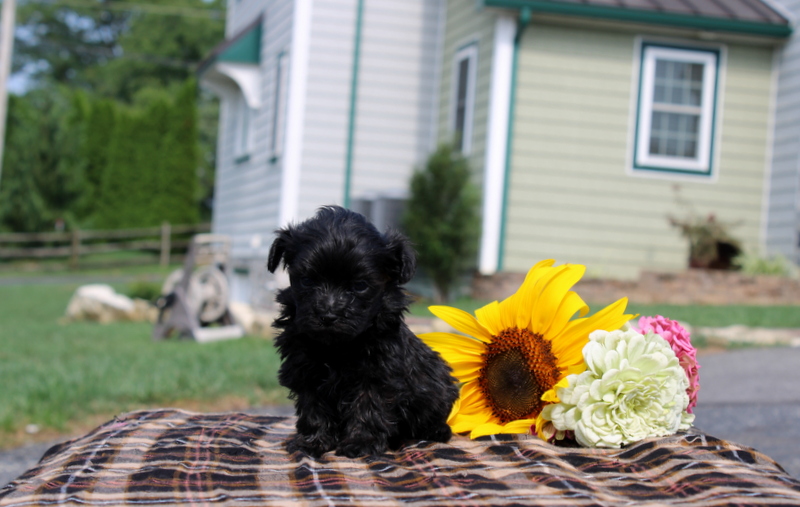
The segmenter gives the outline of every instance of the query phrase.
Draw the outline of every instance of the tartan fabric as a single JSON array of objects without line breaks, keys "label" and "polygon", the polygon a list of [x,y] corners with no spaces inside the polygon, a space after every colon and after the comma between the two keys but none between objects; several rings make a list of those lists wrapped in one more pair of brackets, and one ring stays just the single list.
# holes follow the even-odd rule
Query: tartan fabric
[{"label": "tartan fabric", "polygon": [[800,482],[790,477],[774,461],[754,450],[693,431],[666,438],[650,439],[617,451],[555,447],[529,436],[489,437],[473,441],[458,435],[449,444],[415,443],[396,452],[363,459],[345,459],[329,453],[317,460],[301,454],[288,455],[281,444],[294,430],[294,419],[233,413],[199,414],[176,410],[138,411],[116,418],[84,436],[51,449],[34,467],[0,491],[0,506],[81,504],[86,505],[170,505],[228,503],[237,505],[294,504],[313,506],[344,505],[625,505],[800,505]]}]

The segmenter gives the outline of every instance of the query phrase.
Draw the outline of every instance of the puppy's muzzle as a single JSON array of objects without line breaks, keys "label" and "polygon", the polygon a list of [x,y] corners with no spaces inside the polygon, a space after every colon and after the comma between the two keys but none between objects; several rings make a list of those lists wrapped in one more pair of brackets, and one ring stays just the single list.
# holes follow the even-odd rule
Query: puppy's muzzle
[{"label": "puppy's muzzle", "polygon": [[334,326],[344,315],[347,304],[347,298],[340,294],[328,294],[315,306],[315,312],[321,324],[326,327]]},{"label": "puppy's muzzle", "polygon": [[331,326],[336,323],[339,317],[331,312],[329,312],[322,315],[320,315],[319,319],[322,324],[327,327]]}]

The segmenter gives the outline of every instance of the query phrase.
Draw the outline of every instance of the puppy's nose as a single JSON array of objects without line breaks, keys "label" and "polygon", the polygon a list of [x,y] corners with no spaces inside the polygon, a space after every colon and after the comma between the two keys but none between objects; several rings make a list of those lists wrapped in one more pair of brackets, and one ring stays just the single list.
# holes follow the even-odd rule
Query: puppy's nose
[{"label": "puppy's nose", "polygon": [[327,313],[320,316],[320,319],[323,325],[328,326],[329,326],[333,324],[337,321],[338,317],[338,316],[332,313]]}]

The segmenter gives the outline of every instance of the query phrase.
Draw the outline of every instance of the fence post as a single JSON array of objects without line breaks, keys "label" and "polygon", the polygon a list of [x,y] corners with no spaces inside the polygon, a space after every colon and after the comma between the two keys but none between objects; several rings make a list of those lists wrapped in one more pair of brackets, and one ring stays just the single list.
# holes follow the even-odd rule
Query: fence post
[{"label": "fence post", "polygon": [[161,267],[167,267],[170,261],[171,245],[171,227],[170,223],[165,221],[166,222],[162,222],[161,229],[161,240],[160,263]]},{"label": "fence post", "polygon": [[80,234],[80,230],[76,228],[72,230],[71,242],[70,251],[70,259],[69,263],[70,269],[77,269],[79,264],[80,246],[81,241]]}]

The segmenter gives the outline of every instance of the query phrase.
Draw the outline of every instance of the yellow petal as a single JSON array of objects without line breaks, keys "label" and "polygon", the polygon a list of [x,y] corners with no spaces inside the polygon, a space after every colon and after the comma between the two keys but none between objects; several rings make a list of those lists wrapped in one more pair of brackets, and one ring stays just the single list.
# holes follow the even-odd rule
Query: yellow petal
[{"label": "yellow petal", "polygon": [[459,331],[487,343],[491,343],[492,339],[492,334],[479,322],[470,314],[460,309],[444,306],[432,306],[428,308],[432,313]]},{"label": "yellow petal", "polygon": [[556,403],[560,402],[560,400],[557,395],[555,387],[554,388],[547,391],[542,395],[541,400],[550,403]]},{"label": "yellow petal", "polygon": [[460,411],[461,407],[461,402],[460,398],[456,399],[452,407],[449,415],[447,421],[448,425],[452,424],[451,423],[451,422]]},{"label": "yellow petal", "polygon": [[471,432],[477,426],[488,423],[490,416],[486,414],[467,415],[460,412],[455,414],[448,420],[448,424],[451,426],[451,430],[455,433]]},{"label": "yellow petal", "polygon": [[449,364],[452,369],[452,375],[457,378],[461,382],[468,382],[478,378],[483,363],[469,362],[450,362]]},{"label": "yellow petal", "polygon": [[478,426],[471,431],[470,438],[474,439],[482,436],[498,434],[509,434],[530,433],[531,428],[535,423],[537,419],[521,419],[519,420],[512,421],[504,425],[489,422]]},{"label": "yellow petal", "polygon": [[564,297],[549,325],[542,334],[545,336],[555,336],[561,333],[569,321],[577,314],[584,316],[589,311],[589,307],[577,293],[570,291]]},{"label": "yellow petal", "polygon": [[485,345],[481,342],[477,340],[452,333],[438,332],[432,332],[430,333],[419,334],[419,338],[434,350],[441,353],[445,352],[462,354],[466,356],[480,356],[485,350]]},{"label": "yellow petal", "polygon": [[553,278],[557,277],[567,266],[552,267],[552,262],[549,260],[544,263],[539,263],[530,270],[523,284],[513,297],[516,304],[513,311],[516,313],[516,326],[521,329],[530,328],[533,315],[538,313],[538,309],[541,304],[543,292]]},{"label": "yellow petal", "polygon": [[589,340],[588,334],[573,333],[566,331],[552,341],[552,353],[556,356],[558,365],[561,370],[583,362],[582,352]]},{"label": "yellow petal", "polygon": [[496,301],[494,301],[476,310],[475,315],[478,321],[483,324],[486,328],[493,336],[497,336],[504,329],[500,311],[500,304]]},{"label": "yellow petal", "polygon": [[625,315],[624,312],[627,305],[627,298],[623,298],[602,309],[590,317],[573,321],[568,324],[563,335],[568,335],[574,338],[580,338],[587,337],[592,331],[601,330],[611,331],[619,329],[627,322],[633,318],[633,315]]},{"label": "yellow petal", "polygon": [[[558,314],[558,311],[573,285],[578,282],[583,275],[586,268],[581,265],[573,264],[575,265],[566,265],[553,276],[542,289],[542,294],[535,309],[531,319],[531,331],[535,333],[542,334],[550,327],[552,322]],[[569,311],[568,307],[562,311]],[[570,316],[574,315],[573,311]]]},{"label": "yellow petal", "polygon": [[466,414],[475,414],[484,411],[488,411],[487,402],[479,386],[478,382],[473,381],[464,384],[461,389],[460,398],[461,411]]}]

